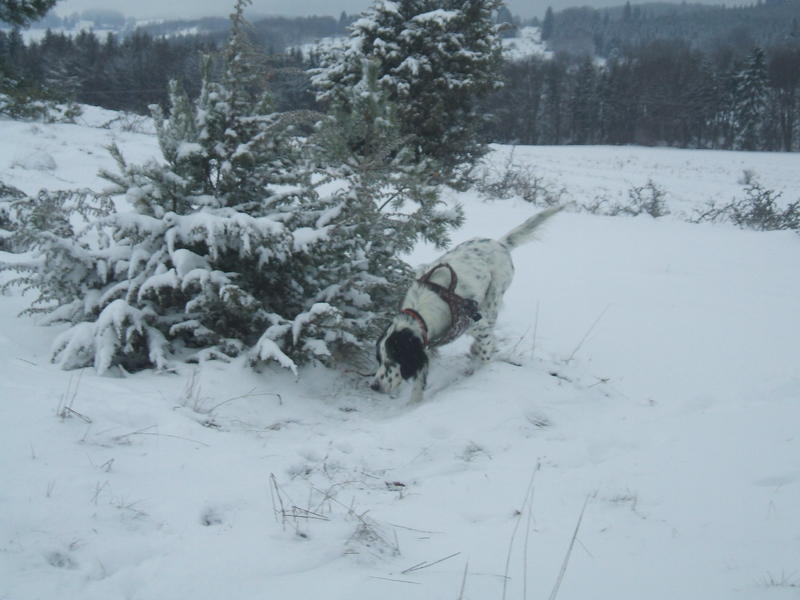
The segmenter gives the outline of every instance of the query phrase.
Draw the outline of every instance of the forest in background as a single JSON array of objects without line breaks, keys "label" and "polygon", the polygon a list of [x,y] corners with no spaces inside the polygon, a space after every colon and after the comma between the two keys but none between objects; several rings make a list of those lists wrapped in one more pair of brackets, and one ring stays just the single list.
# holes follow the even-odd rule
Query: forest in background
[{"label": "forest in background", "polygon": [[543,37],[554,51],[563,51],[573,54],[587,54],[608,57],[626,48],[645,45],[655,40],[683,40],[692,48],[708,52],[718,51],[730,46],[748,49],[755,47],[769,48],[792,42],[797,43],[800,32],[800,2],[796,0],[767,0],[747,6],[727,7],[723,5],[653,3],[632,5],[629,1],[620,6],[606,9],[572,8],[555,13],[549,8],[542,21]]},{"label": "forest in background", "polygon": [[[507,36],[523,25],[539,25],[551,54],[504,61],[503,87],[484,101],[486,142],[529,144],[637,144],[703,148],[797,151],[800,137],[800,34],[798,30],[799,0],[776,0],[747,7],[734,8],[680,4],[626,5],[610,9],[570,9],[555,13],[549,8],[543,20],[523,21],[502,8],[496,19],[507,24]],[[168,80],[178,79],[191,96],[199,92],[201,55],[220,46],[227,31],[224,18],[154,24],[125,33],[98,35],[88,31],[73,35],[49,31],[41,40],[27,43],[17,30],[0,31],[0,72],[5,86],[23,96],[62,99],[144,114],[152,104],[166,106]],[[343,34],[354,18],[344,13],[339,17],[272,18],[253,21],[252,38],[269,53],[268,77],[278,110],[317,109],[307,70],[318,66],[318,55],[300,47],[306,42]]]}]

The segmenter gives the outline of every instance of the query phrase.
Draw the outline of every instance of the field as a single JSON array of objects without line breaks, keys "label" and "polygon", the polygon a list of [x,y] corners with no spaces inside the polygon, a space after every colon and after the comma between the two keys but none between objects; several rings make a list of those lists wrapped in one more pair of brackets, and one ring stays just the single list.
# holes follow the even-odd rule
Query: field
[{"label": "field", "polygon": [[[91,370],[64,372],[49,362],[49,345],[60,329],[15,316],[28,305],[18,293],[0,296],[0,421],[3,483],[0,492],[0,599],[131,599],[308,598],[382,600],[413,598],[516,599],[787,599],[800,597],[800,374],[798,370],[800,235],[742,230],[731,225],[686,222],[710,200],[725,203],[741,195],[745,170],[788,202],[799,199],[798,155],[620,147],[495,147],[490,169],[499,174],[511,163],[532,171],[542,185],[574,205],[626,201],[630,189],[651,181],[666,192],[667,217],[608,217],[570,209],[551,220],[538,241],[514,252],[517,273],[498,321],[499,359],[470,376],[465,375],[467,340],[457,340],[434,360],[426,401],[410,406],[407,389],[394,398],[372,393],[364,377],[317,368],[302,369],[298,378],[276,366],[257,374],[241,364],[178,365],[176,372],[97,375]],[[41,188],[103,187],[96,171],[114,166],[104,146],[115,140],[131,162],[158,154],[154,136],[133,131],[114,114],[90,109],[79,126],[0,121],[0,180],[32,194]],[[490,200],[474,191],[447,196],[465,207],[468,222],[454,236],[456,242],[476,236],[498,237],[539,209],[517,198]],[[422,245],[408,259],[415,265],[436,257],[436,250]]]}]

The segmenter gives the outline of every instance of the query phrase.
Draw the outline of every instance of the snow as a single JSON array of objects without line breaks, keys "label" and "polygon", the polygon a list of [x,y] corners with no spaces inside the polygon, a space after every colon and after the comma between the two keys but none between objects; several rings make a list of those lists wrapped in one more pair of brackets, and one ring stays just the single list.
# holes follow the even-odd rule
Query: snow
[{"label": "snow", "polygon": [[[540,39],[540,27],[527,26],[519,29],[517,36],[502,39],[503,51],[506,57],[512,60],[522,60],[530,56],[545,57],[552,57],[553,53],[547,49],[546,44]],[[306,43],[297,47],[305,57],[318,53],[345,52],[351,42],[350,38],[343,36],[323,37],[313,42]],[[437,10],[419,15],[413,19],[422,25],[431,21],[438,23],[443,26],[451,15],[452,11]],[[364,18],[356,22],[354,26],[364,25],[370,23],[370,19]],[[386,46],[382,39],[378,38],[374,42],[376,47]]]},{"label": "snow", "polygon": [[[302,313],[295,318],[292,324],[292,330],[293,342],[296,344],[300,338],[301,331],[307,325],[314,322],[318,317],[332,316],[336,316],[336,310],[330,304],[322,302],[317,302],[306,312]],[[330,355],[330,353],[327,349],[317,346],[318,354]]]},{"label": "snow", "polygon": [[[498,322],[500,358],[470,376],[465,375],[468,340],[458,340],[433,359],[429,389],[422,404],[408,405],[408,390],[394,398],[370,393],[366,378],[314,368],[297,369],[297,376],[269,361],[258,373],[240,362],[176,365],[174,372],[64,371],[49,362],[51,345],[64,326],[43,327],[17,315],[28,303],[13,290],[0,298],[0,418],[4,446],[0,495],[0,598],[278,598],[457,598],[464,582],[463,599],[548,597],[552,592],[583,507],[587,503],[557,598],[795,599],[800,581],[800,375],[797,364],[800,239],[795,233],[743,231],[727,224],[689,224],[683,219],[711,199],[726,202],[742,194],[742,172],[751,169],[765,187],[796,201],[800,182],[796,155],[622,147],[518,147],[511,161],[530,168],[567,201],[586,204],[600,196],[623,202],[630,187],[652,180],[668,193],[669,217],[606,217],[574,212],[559,213],[535,242],[515,250],[516,275]],[[104,186],[96,171],[114,164],[104,147],[114,140],[132,164],[157,156],[158,144],[151,135],[102,128],[98,118],[94,126],[1,122],[0,180],[27,191]],[[446,197],[463,203],[468,220],[453,242],[476,236],[499,237],[537,210],[519,199],[488,201],[472,191]],[[57,163],[51,172],[12,168],[13,158],[46,151]],[[268,360],[289,361],[266,335],[255,350]],[[422,244],[409,259],[414,265],[434,259],[440,252]],[[491,161],[501,170],[512,148],[497,147]],[[193,268],[195,258],[175,253],[178,272]],[[94,331],[90,326],[76,344],[91,344]]]},{"label": "snow", "polygon": [[546,45],[541,39],[541,31],[539,27],[527,26],[519,29],[518,33],[515,37],[507,38],[502,38],[503,50],[506,57],[511,60],[522,60],[531,56],[551,58],[554,54],[547,49]]},{"label": "snow", "polygon": [[185,159],[190,158],[194,155],[202,155],[204,151],[201,144],[197,143],[182,142],[177,150],[177,155],[179,159]]},{"label": "snow", "polygon": [[20,32],[26,43],[36,42],[40,42],[46,37],[48,30],[55,34],[72,36],[76,36],[83,32],[91,32],[100,39],[104,39],[110,34],[117,34],[121,33],[117,29],[96,28],[92,21],[80,21],[72,28],[50,28],[52,29],[33,27],[24,29]]},{"label": "snow", "polygon": [[412,76],[418,76],[421,71],[430,71],[430,65],[425,63],[428,62],[419,57],[410,56],[405,58],[401,64],[397,66],[395,70],[400,73],[406,72]]},{"label": "snow", "polygon": [[[3,132],[0,148],[0,171],[4,182],[29,194],[34,194],[41,189],[66,189],[92,187],[100,190],[109,184],[98,180],[97,172],[102,168],[116,173],[116,163],[105,148],[115,142],[125,150],[125,159],[134,164],[143,162],[154,155],[154,136],[146,134],[97,127],[108,123],[103,121],[99,114],[109,115],[110,111],[87,109],[79,120],[81,124],[85,118],[90,125],[76,124],[48,124],[14,121],[0,116],[0,126]],[[55,161],[56,169],[47,171],[11,168],[17,159],[34,153],[46,153]]]},{"label": "snow", "polygon": [[671,148],[626,146],[523,146],[517,147],[497,146],[492,170],[498,172],[510,164],[528,168],[554,191],[564,189],[562,201],[589,204],[600,197],[617,203],[627,203],[630,188],[645,185],[649,179],[666,192],[666,201],[670,210],[692,217],[695,209],[701,209],[710,201],[727,204],[735,197],[744,197],[743,188],[746,172],[752,173],[765,187],[783,193],[785,202],[797,200],[800,187],[800,172],[797,153],[694,151]]},{"label": "snow", "polygon": [[299,227],[292,231],[293,244],[295,249],[303,252],[307,252],[317,243],[328,238],[330,234],[330,227],[324,226],[319,228]]},{"label": "snow", "polygon": [[436,9],[415,16],[411,19],[412,23],[419,23],[424,24],[433,23],[439,26],[443,27],[459,15],[458,11],[440,9]]},{"label": "snow", "polygon": [[195,270],[209,270],[210,268],[205,258],[189,250],[181,248],[171,251],[171,259],[176,269],[178,276],[182,278],[188,276],[186,275]]},{"label": "snow", "polygon": [[138,296],[140,299],[150,294],[158,294],[162,288],[175,289],[180,288],[181,283],[175,269],[171,269],[165,272],[156,274],[149,277],[144,281],[138,292]]},{"label": "snow", "polygon": [[52,171],[56,170],[57,166],[53,157],[46,152],[39,150],[35,150],[32,152],[12,160],[11,167],[37,171]]}]

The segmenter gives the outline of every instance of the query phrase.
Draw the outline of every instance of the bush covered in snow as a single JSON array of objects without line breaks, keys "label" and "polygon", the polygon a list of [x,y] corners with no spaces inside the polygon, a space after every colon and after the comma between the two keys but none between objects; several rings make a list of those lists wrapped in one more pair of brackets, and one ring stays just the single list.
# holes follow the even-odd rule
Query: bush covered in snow
[{"label": "bush covered in snow", "polygon": [[394,304],[393,291],[410,272],[398,256],[421,238],[443,246],[449,229],[461,223],[460,209],[442,210],[436,188],[429,184],[426,165],[398,148],[400,137],[393,111],[368,70],[350,93],[351,103],[325,122],[310,140],[293,134],[293,118],[271,111],[269,95],[258,91],[256,65],[245,37],[242,13],[246,0],[239,0],[224,58],[222,82],[211,80],[211,59],[207,60],[201,95],[192,102],[176,83],[170,87],[170,116],[153,109],[163,160],[130,165],[116,146],[110,149],[119,169],[100,174],[113,185],[101,195],[64,193],[16,202],[19,237],[33,252],[33,259],[13,265],[19,274],[14,283],[39,291],[32,311],[45,312],[48,320],[72,324],[55,342],[53,358],[66,368],[94,365],[101,372],[116,364],[125,369],[167,368],[173,357],[227,359],[247,353],[251,362],[274,361],[289,369],[310,360],[332,363],[338,355],[371,345],[383,309]]}]

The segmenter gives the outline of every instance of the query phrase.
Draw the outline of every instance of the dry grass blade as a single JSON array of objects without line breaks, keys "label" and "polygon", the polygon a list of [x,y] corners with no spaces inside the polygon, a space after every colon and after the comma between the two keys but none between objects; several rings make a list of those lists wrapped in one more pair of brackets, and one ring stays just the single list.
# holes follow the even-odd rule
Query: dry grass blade
[{"label": "dry grass blade", "polygon": [[457,600],[463,600],[465,591],[468,572],[469,564],[468,560],[465,565],[460,592]]},{"label": "dry grass blade", "polygon": [[509,353],[509,356],[513,356],[529,332],[530,331],[530,327],[528,327],[518,339],[514,346],[512,348]]},{"label": "dry grass blade", "polygon": [[93,422],[91,418],[77,411],[69,406],[67,406],[62,409],[61,414],[62,418],[71,415],[75,416],[87,424],[92,424]]},{"label": "dry grass blade", "polygon": [[210,445],[201,441],[176,435],[172,434],[166,434],[147,431],[156,427],[157,426],[153,425],[140,430],[118,436],[112,439],[117,442],[121,442],[130,437],[135,436],[152,436],[156,437],[176,439],[192,443],[199,444],[205,447],[210,447]]},{"label": "dry grass blade", "polygon": [[571,539],[554,586],[549,597],[549,600],[555,600],[558,594],[560,587],[565,575],[568,565],[577,537],[585,511],[591,496],[587,496],[584,503],[578,519]]},{"label": "dry grass blade", "polygon": [[528,576],[528,554],[530,534],[532,521],[533,497],[535,489],[532,488],[530,498],[528,502],[526,520],[526,527],[525,538],[523,548],[523,600],[527,600]]},{"label": "dry grass blade", "polygon": [[537,300],[535,312],[534,326],[533,333],[533,337],[531,353],[531,361],[535,360],[535,355],[537,342],[538,328],[539,320],[540,302],[541,301]]},{"label": "dry grass blade", "polygon": [[401,570],[401,574],[406,574],[424,569],[443,562],[450,559],[460,555],[460,551],[432,562],[424,561],[416,564],[402,571]]},{"label": "dry grass blade", "polygon": [[[273,512],[277,522],[280,522],[285,528],[286,516],[286,511],[281,491],[274,473],[270,473],[270,490],[273,507]],[[279,514],[281,518],[278,518]]]},{"label": "dry grass blade", "polygon": [[577,345],[569,356],[565,362],[567,363],[571,362],[576,354],[580,349],[594,329],[612,305],[608,304],[603,310],[595,320],[581,339]]},{"label": "dry grass blade", "polygon": [[422,585],[418,582],[407,580],[396,579],[377,576],[371,576],[368,578],[398,583],[417,585]]},{"label": "dry grass blade", "polygon": [[290,514],[285,516],[290,516],[295,519],[297,518],[317,520],[327,521],[331,520],[327,516],[296,506],[292,506]]},{"label": "dry grass blade", "polygon": [[526,507],[532,500],[536,473],[540,470],[541,464],[538,462],[532,474],[521,508],[517,513],[517,519],[509,543],[505,566],[502,597],[503,600],[506,598],[509,578],[509,572],[513,546],[517,533],[520,524],[521,518],[524,513]]},{"label": "dry grass blade", "polygon": [[414,528],[390,522],[385,523],[392,527],[405,530],[432,535],[440,535],[445,533],[442,531],[437,531]]},{"label": "dry grass blade", "polygon": [[85,422],[91,423],[91,419],[74,410],[73,407],[75,403],[84,370],[82,368],[78,373],[76,378],[71,374],[68,380],[66,390],[60,397],[56,413],[59,418],[64,419],[74,415],[78,417]]},{"label": "dry grass blade", "polygon": [[205,411],[206,413],[210,414],[219,408],[240,399],[272,396],[277,398],[280,405],[283,404],[282,396],[278,393],[265,392],[255,393],[253,388],[247,393],[234,397],[228,399],[218,403]]}]

